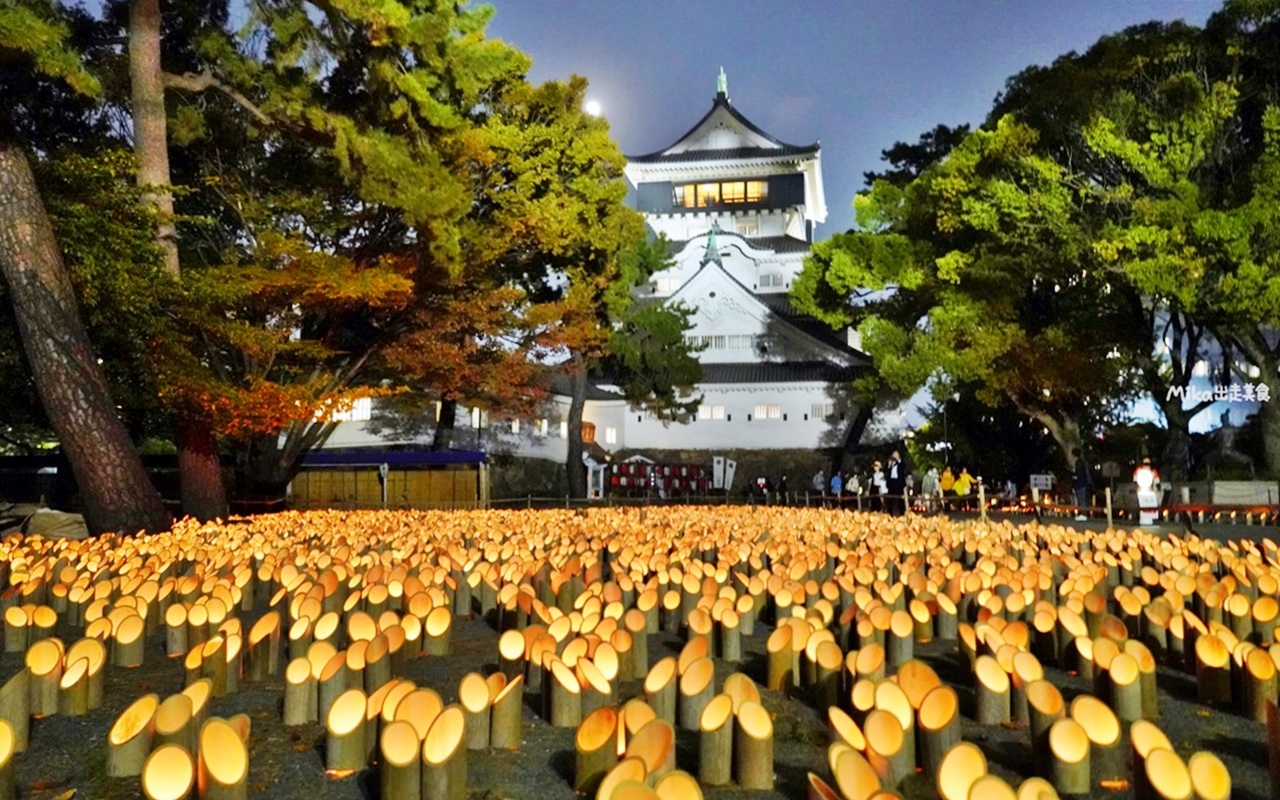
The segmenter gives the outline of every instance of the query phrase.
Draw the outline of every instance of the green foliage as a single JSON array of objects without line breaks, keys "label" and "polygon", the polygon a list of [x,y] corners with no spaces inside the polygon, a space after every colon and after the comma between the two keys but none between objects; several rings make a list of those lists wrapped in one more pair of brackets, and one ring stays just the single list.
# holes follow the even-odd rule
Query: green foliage
[{"label": "green foliage", "polygon": [[101,83],[85,67],[78,52],[66,46],[70,33],[66,13],[58,5],[42,0],[12,0],[0,8],[0,57],[17,56],[30,60],[37,72],[61,80],[81,94],[93,96],[101,92]]}]

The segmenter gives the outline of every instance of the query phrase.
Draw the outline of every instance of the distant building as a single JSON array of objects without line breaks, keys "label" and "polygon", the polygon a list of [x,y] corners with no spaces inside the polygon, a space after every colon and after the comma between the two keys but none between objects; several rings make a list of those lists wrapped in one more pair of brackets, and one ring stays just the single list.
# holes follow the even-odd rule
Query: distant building
[{"label": "distant building", "polygon": [[[679,302],[695,309],[690,340],[705,347],[699,354],[704,377],[696,392],[704,397],[696,419],[686,424],[666,424],[628,405],[613,386],[599,382],[590,387],[584,413],[584,427],[594,439],[588,453],[593,489],[600,490],[608,480],[603,463],[620,450],[662,461],[664,451],[705,451],[708,464],[712,453],[748,450],[814,450],[841,446],[855,411],[848,399],[850,382],[868,363],[851,330],[841,334],[793,309],[787,296],[812,243],[815,226],[827,218],[819,144],[791,145],[763,131],[732,105],[722,70],[710,109],[685,135],[661,150],[628,158],[625,174],[631,185],[629,201],[643,214],[650,228],[670,239],[674,264],[635,292],[645,302]],[[459,411],[459,445],[564,463],[568,393],[555,391],[544,415],[534,420],[490,420],[479,410]],[[360,423],[343,424],[327,444],[328,448],[375,444]]]}]

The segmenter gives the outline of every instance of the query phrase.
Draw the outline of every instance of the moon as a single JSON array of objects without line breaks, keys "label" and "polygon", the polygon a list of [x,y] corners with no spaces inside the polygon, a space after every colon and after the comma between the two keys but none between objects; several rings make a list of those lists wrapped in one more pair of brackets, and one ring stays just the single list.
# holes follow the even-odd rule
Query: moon
[{"label": "moon", "polygon": [[584,103],[584,110],[588,115],[595,116],[600,116],[602,109],[600,103],[594,100],[589,100]]}]

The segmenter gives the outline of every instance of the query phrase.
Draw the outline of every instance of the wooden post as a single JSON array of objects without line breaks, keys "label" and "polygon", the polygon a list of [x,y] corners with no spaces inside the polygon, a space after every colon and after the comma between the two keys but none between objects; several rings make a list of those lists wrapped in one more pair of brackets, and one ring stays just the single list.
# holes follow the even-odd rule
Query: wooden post
[{"label": "wooden post", "polygon": [[743,789],[757,789],[771,791],[774,786],[774,750],[772,721],[767,711],[760,704],[748,701],[738,710],[734,746],[734,763],[737,782]]},{"label": "wooden post", "polygon": [[1107,523],[1107,529],[1111,530],[1113,526],[1113,517],[1112,494],[1110,486],[1104,487],[1105,504]]}]

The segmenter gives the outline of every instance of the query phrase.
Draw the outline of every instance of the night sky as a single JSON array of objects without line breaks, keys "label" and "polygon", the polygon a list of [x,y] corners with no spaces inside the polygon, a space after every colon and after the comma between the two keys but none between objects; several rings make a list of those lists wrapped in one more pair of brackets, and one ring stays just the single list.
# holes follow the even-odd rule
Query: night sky
[{"label": "night sky", "polygon": [[497,10],[488,34],[506,40],[534,58],[531,78],[540,81],[581,74],[590,80],[588,99],[598,101],[624,154],[642,154],[667,147],[710,109],[720,66],[727,72],[730,99],[738,110],[773,136],[794,144],[822,143],[828,219],[817,231],[820,238],[851,226],[853,194],[863,188],[862,172],[880,167],[880,152],[898,140],[913,141],[937,124],[981,123],[1008,77],[1033,64],[1048,64],[1064,52],[1085,50],[1102,35],[1154,19],[1202,24],[1220,4],[1203,0],[1044,0],[827,0],[823,2],[781,2],[777,0],[618,0],[490,0]]}]

